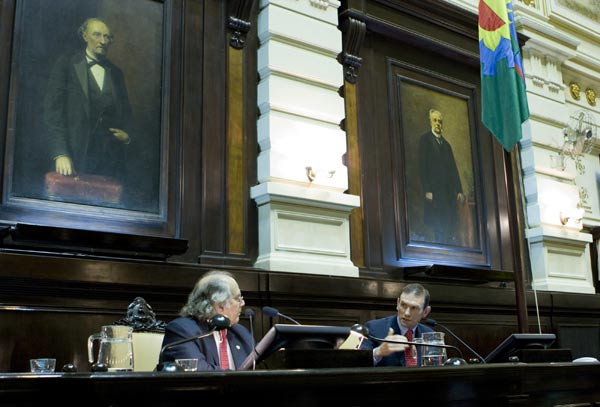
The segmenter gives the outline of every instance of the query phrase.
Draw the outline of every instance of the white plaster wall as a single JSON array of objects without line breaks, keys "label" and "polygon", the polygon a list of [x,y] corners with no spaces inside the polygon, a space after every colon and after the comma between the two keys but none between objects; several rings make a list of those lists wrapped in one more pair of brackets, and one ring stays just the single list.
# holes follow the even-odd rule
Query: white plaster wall
[{"label": "white plaster wall", "polygon": [[[342,48],[341,33],[337,28],[337,9],[339,2],[318,2],[306,0],[261,1],[262,10],[259,15],[258,33],[261,43],[258,53],[258,69],[260,77],[258,88],[258,105],[261,115],[258,122],[258,141],[261,149],[258,159],[258,182],[278,180],[328,188],[342,192],[348,189],[347,169],[342,163],[342,156],[346,151],[346,135],[338,125],[345,116],[344,101],[337,92],[343,81],[342,67],[335,58]],[[318,177],[311,183],[306,175],[306,167],[311,167]]]},{"label": "white plaster wall", "polygon": [[587,294],[593,294],[595,291],[590,270],[591,264],[589,246],[592,240],[591,235],[558,228],[547,227],[530,229],[526,232],[530,245],[531,260],[538,266],[533,267],[533,275],[532,288],[539,290],[567,292]]},{"label": "white plaster wall", "polygon": [[260,149],[257,172],[259,184],[251,189],[251,196],[257,202],[259,219],[259,255],[254,266],[270,270],[329,275],[358,276],[358,268],[351,262],[349,213],[361,204],[359,197],[343,193],[348,189],[347,169],[342,162],[342,157],[346,152],[346,134],[338,126],[345,116],[344,100],[337,92],[343,84],[343,68],[335,59],[342,50],[342,35],[338,28],[337,9],[341,3],[331,0],[263,0],[259,3],[258,34],[260,44],[258,52],[258,67],[259,79],[257,102],[260,114],[257,126],[257,137]]},{"label": "white plaster wall", "polygon": [[[533,275],[533,285],[536,289],[588,293],[593,292],[589,251],[590,234],[579,232],[583,226],[591,227],[600,225],[600,163],[598,159],[598,147],[580,158],[579,162],[566,158],[564,170],[554,165],[564,141],[563,129],[577,110],[584,109],[594,115],[598,124],[600,102],[595,107],[588,103],[583,92],[590,86],[600,95],[600,9],[589,2],[588,7],[599,15],[581,13],[568,7],[567,2],[556,0],[513,0],[517,30],[529,38],[522,50],[531,119],[523,127],[524,137],[520,144],[523,189],[525,198],[527,228]],[[564,226],[560,221],[560,211],[578,206],[584,208],[584,220],[580,223],[569,222]],[[479,0],[447,0],[476,14]],[[577,101],[570,95],[569,85],[573,80],[581,86],[583,96]]]}]

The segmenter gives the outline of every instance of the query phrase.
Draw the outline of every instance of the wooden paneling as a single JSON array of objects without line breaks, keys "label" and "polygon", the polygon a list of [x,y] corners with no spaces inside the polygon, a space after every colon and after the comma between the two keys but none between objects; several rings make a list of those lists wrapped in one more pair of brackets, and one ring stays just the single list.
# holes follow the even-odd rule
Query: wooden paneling
[{"label": "wooden paneling", "polygon": [[417,368],[419,369],[361,367],[351,368],[277,370],[260,370],[245,372],[118,373],[91,374],[73,373],[46,375],[0,375],[0,407],[25,406],[35,407],[48,405],[48,400],[60,400],[62,405],[71,406],[86,404],[93,407],[134,405],[155,406],[197,406],[198,402],[216,404],[226,401],[240,405],[251,400],[262,406],[376,406],[397,404],[400,393],[404,404],[419,407],[443,406],[448,407],[496,407],[519,406],[528,407],[597,406],[600,399],[600,366],[593,364],[540,364],[501,364],[482,366]]},{"label": "wooden paneling", "polygon": [[[357,123],[356,137],[360,152],[360,162],[349,162],[349,174],[360,170],[361,194],[364,247],[364,268],[361,275],[389,278],[387,270],[422,264],[457,265],[466,269],[497,270],[511,273],[522,272],[518,278],[525,278],[524,264],[514,262],[522,257],[525,248],[519,238],[523,234],[518,214],[523,211],[513,185],[519,184],[519,173],[513,171],[511,159],[479,120],[479,63],[476,16],[456,6],[431,0],[394,2],[379,0],[368,1],[350,0],[341,8],[340,19],[344,24],[354,19],[365,22],[367,32],[361,54],[362,64],[353,92],[345,91],[347,102],[346,123]],[[473,191],[465,190],[474,205],[475,243],[446,245],[430,240],[426,226],[416,230],[414,225],[423,225],[421,196],[413,184],[420,174],[411,151],[416,151],[414,127],[427,129],[426,110],[442,103],[438,95],[453,95],[455,104],[465,103],[467,112],[465,116],[444,118],[461,122],[468,131],[462,142],[470,153],[473,183]],[[411,85],[427,89],[417,102],[400,92],[400,88]],[[423,124],[406,127],[416,112],[405,107],[419,102],[423,112]],[[411,112],[410,117],[402,117],[405,110]],[[522,295],[524,287],[517,285]],[[490,281],[495,280],[490,272]]]},{"label": "wooden paneling", "polygon": [[[88,335],[99,330],[100,326],[124,318],[128,304],[137,296],[144,297],[156,313],[157,319],[167,322],[176,317],[196,281],[208,268],[202,265],[176,264],[154,261],[113,260],[93,258],[88,259],[0,252],[0,372],[14,372],[26,370],[29,357],[56,356],[60,365],[77,362],[80,371],[89,371],[85,346]],[[302,323],[347,326],[395,313],[396,298],[404,283],[390,280],[323,276],[270,272],[262,270],[230,267],[242,290],[248,307],[255,309],[254,332],[258,341],[273,323],[289,323],[284,318],[267,318],[261,311],[263,306],[271,306]],[[425,282],[431,293],[432,318],[449,328],[484,357],[511,333],[518,332],[514,289],[503,286],[465,286]],[[595,296],[584,296],[580,304],[570,302],[571,295],[556,293],[544,293],[538,296],[542,331],[559,333],[559,346],[577,346],[572,354],[599,357],[600,337],[588,334],[600,317],[600,299]],[[531,292],[527,299],[531,320],[536,314],[533,296]],[[447,334],[447,343],[458,346],[466,357],[471,353]],[[578,326],[583,327],[587,340],[576,340]],[[577,319],[566,320],[567,315],[580,315]],[[537,322],[530,327],[532,332],[537,332]],[[248,326],[249,321],[242,317],[242,323]]]},{"label": "wooden paneling", "polygon": [[[390,174],[394,163],[389,116],[385,59],[389,56],[432,68],[442,62],[450,74],[471,82],[477,69],[476,18],[438,0],[375,1],[349,0],[343,3],[342,16],[363,17],[369,28],[360,57],[364,58],[357,85],[345,85],[347,114],[355,116],[346,122],[349,139],[350,194],[360,190],[362,216],[353,215],[353,258],[361,268],[361,278],[330,277],[253,269],[258,245],[256,208],[248,193],[256,181],[257,6],[251,11],[251,28],[243,51],[230,49],[226,25],[228,2],[221,0],[170,0],[165,35],[171,46],[167,51],[170,64],[165,86],[165,150],[169,155],[164,180],[167,223],[158,226],[142,222],[122,222],[118,231],[187,239],[189,251],[166,261],[101,257],[92,253],[25,251],[0,247],[0,372],[25,371],[30,357],[56,356],[59,367],[66,363],[76,363],[81,371],[89,371],[85,345],[88,335],[98,331],[100,326],[122,318],[131,300],[142,295],[162,321],[174,319],[198,278],[210,268],[223,268],[235,273],[248,306],[257,310],[254,330],[258,340],[274,322],[287,322],[279,318],[267,318],[259,309],[269,305],[305,324],[351,325],[395,313],[396,296],[406,282],[398,271],[402,250],[401,217],[398,213],[400,173]],[[538,328],[534,303],[539,303],[540,330],[559,334],[559,345],[573,348],[573,354],[599,357],[600,341],[596,332],[600,315],[600,299],[594,295],[537,293],[537,302],[531,292],[516,293],[515,288],[526,281],[522,257],[523,244],[515,241],[519,231],[520,199],[510,185],[493,183],[518,173],[501,151],[485,143],[481,154],[494,162],[482,169],[489,199],[497,203],[488,214],[492,247],[491,268],[519,272],[519,284],[471,281],[445,281],[424,276],[414,277],[432,291],[432,318],[447,326],[484,356],[519,327],[519,312],[530,316],[529,331],[536,332]],[[16,0],[0,0],[0,61],[0,86],[0,123],[6,123],[12,108],[9,101],[13,31]],[[13,208],[0,215],[0,225],[10,225],[21,216]],[[511,228],[500,230],[499,213],[507,216]],[[6,170],[4,143],[0,143],[1,169]],[[469,352],[447,334],[447,342]],[[85,223],[85,227],[103,229],[102,223]],[[6,140],[7,128],[0,128],[0,140]],[[36,217],[33,209],[27,216]]]},{"label": "wooden paneling", "polygon": [[[249,196],[249,188],[256,183],[256,56],[257,44],[255,24],[256,8],[252,10],[250,31],[244,50],[230,50],[227,32],[228,2],[219,0],[199,1],[201,0],[161,2],[164,20],[161,96],[160,128],[160,187],[158,213],[135,211],[124,213],[93,205],[71,205],[67,208],[44,199],[25,200],[9,195],[12,172],[12,150],[6,155],[3,150],[19,137],[10,125],[0,128],[0,175],[4,188],[0,205],[0,225],[12,225],[18,222],[182,239],[189,242],[189,250],[169,261],[251,266],[257,250],[256,208]],[[16,9],[20,6],[16,0],[0,0],[1,18],[0,36],[2,63],[0,67],[0,117],[5,125],[13,115],[18,94],[14,55],[22,55],[14,42],[15,32],[23,32]],[[141,172],[137,177],[149,177]]]}]

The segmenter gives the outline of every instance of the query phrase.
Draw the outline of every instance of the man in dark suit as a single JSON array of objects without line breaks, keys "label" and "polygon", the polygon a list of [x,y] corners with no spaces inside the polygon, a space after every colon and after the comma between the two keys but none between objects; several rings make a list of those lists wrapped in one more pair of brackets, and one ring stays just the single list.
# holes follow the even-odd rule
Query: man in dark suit
[{"label": "man in dark suit", "polygon": [[435,243],[452,244],[457,244],[458,226],[458,204],[462,204],[465,199],[459,174],[451,146],[442,134],[443,124],[443,116],[438,110],[430,109],[429,115],[431,130],[423,134],[419,141],[418,155],[421,184],[424,202],[423,215],[425,225],[432,229]]},{"label": "man in dark suit", "polygon": [[54,161],[54,170],[61,175],[92,174],[122,178],[126,159],[126,149],[130,142],[129,128],[131,119],[131,109],[124,78],[122,71],[107,59],[107,52],[114,39],[107,24],[98,18],[89,18],[79,27],[79,33],[86,44],[86,48],[73,54],[59,57],[49,77],[47,93],[44,99],[44,121],[47,129],[48,145],[48,152]]},{"label": "man in dark suit", "polygon": [[221,331],[215,331],[213,335],[178,345],[166,350],[161,356],[160,362],[171,361],[178,359],[198,359],[198,370],[234,370],[239,367],[253,350],[254,341],[250,332],[242,325],[238,323],[242,308],[245,304],[238,285],[230,273],[222,271],[211,271],[204,275],[196,284],[189,296],[186,304],[180,312],[180,316],[167,324],[163,341],[163,347],[171,343],[210,332],[210,328],[208,322],[215,314],[221,314],[229,318],[231,324],[228,329]]},{"label": "man in dark suit", "polygon": [[[420,284],[415,283],[406,285],[402,290],[397,302],[397,314],[379,319],[368,321],[365,325],[371,336],[389,341],[409,342],[416,338],[420,338],[423,332],[434,332],[430,327],[419,322],[428,316],[431,310],[429,303],[430,293]],[[374,366],[407,366],[405,353],[409,352],[417,354],[415,347],[400,343],[378,342],[372,339],[365,339],[359,348],[373,351]],[[413,360],[419,365],[419,359],[417,355]]]}]

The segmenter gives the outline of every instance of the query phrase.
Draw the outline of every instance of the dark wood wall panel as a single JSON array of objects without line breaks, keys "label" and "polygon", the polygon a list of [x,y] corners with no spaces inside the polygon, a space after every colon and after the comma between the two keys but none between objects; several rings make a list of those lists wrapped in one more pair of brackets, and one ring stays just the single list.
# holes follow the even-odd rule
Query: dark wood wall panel
[{"label": "dark wood wall panel", "polygon": [[[98,331],[103,324],[111,323],[124,317],[128,305],[137,296],[143,296],[154,310],[158,319],[167,322],[176,316],[196,281],[208,268],[200,265],[176,264],[154,261],[143,262],[99,259],[69,259],[39,255],[0,252],[0,372],[26,371],[28,358],[43,356],[56,356],[60,366],[75,362],[81,370],[88,371],[91,366],[86,361],[86,342],[89,335]],[[275,307],[282,313],[304,324],[319,324],[349,326],[375,318],[394,314],[397,296],[404,283],[391,280],[322,276],[272,272],[242,268],[227,268],[238,280],[247,303],[256,313],[254,328],[256,339],[260,339],[273,323],[289,323],[285,319],[268,317],[262,314],[262,306]],[[518,331],[517,326],[514,288],[500,286],[474,286],[468,287],[438,282],[422,281],[431,291],[432,318],[449,328],[479,353],[485,356],[510,334]],[[538,294],[542,331],[558,333],[558,346],[573,348],[573,354],[599,357],[600,341],[597,322],[600,318],[600,298],[586,295],[579,305],[569,304],[570,313],[579,315],[576,319],[565,317],[566,309],[558,309],[552,305],[570,302],[570,294],[550,293]],[[534,322],[536,313],[533,293],[528,294],[530,320]],[[459,347],[467,358],[470,352],[447,334],[447,343]],[[537,321],[530,326],[530,332],[537,332]],[[242,323],[248,326],[248,320],[242,317]]]},{"label": "dark wood wall panel", "polygon": [[[205,77],[209,67],[205,68],[203,58],[185,57],[183,65],[183,74],[186,80],[179,90],[182,96],[182,118],[180,126],[182,136],[179,142],[182,147],[183,175],[172,182],[182,182],[183,194],[181,202],[181,216],[187,220],[180,223],[180,231],[177,235],[186,236],[189,240],[189,248],[186,254],[177,260],[184,261],[195,261],[195,253],[200,253],[201,239],[201,232],[205,227],[198,203],[206,201],[203,196],[203,190],[197,176],[189,176],[193,174],[204,174],[214,176],[204,181],[209,183],[211,179],[220,179],[219,175],[212,172],[206,172],[204,168],[205,160],[201,158],[204,151],[202,129],[206,122],[210,122],[212,117],[221,117],[214,113],[205,118],[203,114],[204,105],[204,92],[215,82],[219,83],[217,77],[207,81]],[[186,2],[184,15],[189,16],[184,27],[182,27],[184,39],[183,44],[183,55],[191,56],[207,54],[211,56],[212,65],[223,64],[222,59],[216,57],[212,48],[206,46],[200,33],[213,28],[213,37],[217,37],[223,30],[209,26],[210,22],[205,21],[205,8],[213,2]],[[213,99],[209,105],[213,109],[220,111],[218,100]],[[222,156],[213,151],[209,151],[211,155]],[[211,129],[211,134],[215,133],[215,129]]]},{"label": "dark wood wall panel", "polygon": [[600,351],[600,323],[591,321],[583,321],[579,323],[564,321],[558,321],[557,326],[558,337],[561,347],[573,349],[573,358],[588,357],[595,357],[599,359]]},{"label": "dark wood wall panel", "polygon": [[[15,11],[24,4],[16,0],[0,0],[1,19],[0,32],[0,60],[0,120],[3,126],[0,130],[0,174],[4,190],[0,204],[0,228],[22,222],[81,229],[181,239],[189,241],[188,250],[183,254],[173,257],[168,261],[181,262],[251,266],[257,253],[257,220],[255,204],[249,197],[250,186],[256,184],[256,90],[257,82],[256,63],[257,41],[256,35],[257,7],[246,17],[251,23],[244,49],[240,50],[239,76],[228,76],[230,38],[227,22],[232,12],[231,1],[215,0],[188,0],[154,1],[162,8],[164,21],[162,66],[163,80],[160,84],[160,129],[160,159],[152,169],[160,173],[160,190],[154,198],[159,201],[157,213],[131,211],[123,214],[109,211],[100,205],[72,205],[66,208],[44,199],[22,200],[9,194],[14,156],[11,146],[19,135],[5,125],[15,113],[18,90],[18,44],[14,44],[16,34],[27,30]],[[228,174],[227,139],[228,126],[238,126],[244,130],[236,150],[242,158],[237,164],[237,177]],[[234,115],[228,110],[227,89],[239,90],[243,100],[234,100],[239,108]],[[228,226],[234,226],[239,243],[233,253],[228,248]],[[230,219],[231,205],[238,206],[235,218]],[[233,202],[228,205],[228,191],[234,191]],[[150,175],[139,173],[140,178]]]},{"label": "dark wood wall panel", "polygon": [[[523,241],[522,200],[519,194],[520,174],[516,154],[508,155],[480,121],[480,69],[477,27],[477,16],[455,5],[434,0],[409,0],[400,2],[381,0],[348,0],[340,10],[341,28],[357,20],[366,25],[366,33],[359,56],[361,62],[356,83],[356,109],[351,112],[357,116],[361,179],[361,200],[363,215],[364,266],[361,276],[401,280],[410,278],[405,269],[413,267],[455,267],[453,274],[448,269],[438,275],[440,281],[469,285],[479,279],[490,282],[514,282],[518,307],[516,325],[525,332],[529,325],[524,297],[528,284],[527,248]],[[451,243],[445,244],[427,223],[424,193],[418,180],[421,174],[420,164],[428,159],[418,157],[420,136],[429,129],[427,111],[432,108],[441,110],[444,115],[444,134],[450,145],[459,168],[463,192],[468,198],[469,207],[456,215],[460,226],[450,231]],[[352,39],[351,30],[343,31],[346,42]]]},{"label": "dark wood wall panel", "polygon": [[[449,67],[448,73],[467,82],[472,81],[477,67],[475,18],[453,6],[436,0],[376,1],[350,0],[343,2],[342,15],[365,19],[369,31],[364,42],[359,80],[355,88],[360,168],[355,175],[362,183],[363,222],[364,264],[360,264],[361,279],[268,271],[252,268],[258,246],[256,206],[249,196],[250,187],[256,183],[256,48],[257,1],[250,15],[252,26],[240,56],[242,66],[234,80],[227,74],[231,56],[227,23],[230,0],[175,0],[164,3],[168,9],[169,77],[165,86],[165,123],[169,155],[164,183],[167,190],[167,222],[159,228],[135,221],[117,231],[186,239],[189,243],[187,253],[161,261],[102,257],[68,250],[49,252],[10,247],[0,244],[0,372],[26,371],[29,357],[56,356],[59,366],[74,362],[83,372],[90,369],[86,353],[86,338],[104,325],[121,319],[133,298],[143,296],[162,321],[174,319],[198,278],[211,267],[232,271],[241,286],[247,305],[256,311],[254,331],[257,340],[275,323],[288,321],[263,315],[261,308],[269,305],[304,324],[351,325],[395,313],[396,298],[408,277],[398,270],[398,258],[402,256],[402,218],[399,214],[399,173],[395,181],[389,176],[398,162],[394,154],[389,108],[387,66],[388,57],[433,68],[439,60]],[[455,332],[483,356],[509,335],[519,330],[515,284],[479,283],[464,272],[462,281],[425,274],[414,278],[429,287],[432,295],[432,317]],[[537,293],[541,331],[558,333],[558,346],[573,348],[573,355],[600,357],[600,300],[597,296],[556,293]],[[513,270],[520,253],[508,230],[499,230],[490,258],[492,268]],[[0,61],[11,61],[16,0],[0,0]],[[228,177],[227,129],[239,124],[243,129],[241,136],[242,160],[233,168],[243,177]],[[11,63],[0,63],[0,123],[6,123],[11,110],[9,95]],[[484,178],[504,178],[507,157],[486,144],[482,156],[493,158],[492,166],[483,170]],[[509,185],[499,185],[494,200],[515,225],[517,209],[511,206]],[[529,317],[529,332],[538,332],[534,293],[527,291],[524,311]],[[240,87],[242,100],[236,100],[236,116],[229,115],[228,87]],[[227,191],[234,191],[241,218],[230,219]],[[10,225],[18,217],[10,207],[0,221],[0,226]],[[242,231],[236,239],[236,250],[230,253],[228,230]],[[5,143],[0,143],[1,171],[5,171]],[[466,357],[470,353],[447,334],[447,343],[460,347]],[[489,213],[487,225],[498,225],[497,213]],[[80,222],[82,227],[103,229],[104,224]],[[5,140],[8,129],[1,128],[0,141]],[[44,219],[65,217],[60,211]],[[25,219],[36,219],[34,209]]]},{"label": "dark wood wall panel", "polygon": [[[201,127],[189,127],[193,137],[201,140],[201,154],[197,151],[190,152],[190,159],[195,160],[201,155],[201,170],[198,174],[202,183],[198,184],[200,200],[186,200],[190,212],[199,210],[201,218],[200,227],[197,231],[198,249],[189,253],[203,264],[222,265],[229,264],[251,266],[256,256],[257,248],[257,222],[256,207],[250,196],[250,186],[256,185],[256,127],[257,111],[256,102],[257,72],[256,63],[257,42],[256,33],[257,11],[255,6],[250,15],[251,27],[242,50],[232,49],[229,40],[231,33],[227,29],[226,21],[231,14],[230,2],[218,0],[201,1],[205,14],[203,35],[195,31],[189,33],[203,42],[203,53],[189,53],[189,57],[202,61],[203,74],[202,111],[203,122]],[[228,146],[228,130],[240,128],[239,141],[230,157]],[[238,90],[242,99],[228,100],[228,89]],[[236,244],[231,248],[229,230],[241,231],[235,235]],[[232,61],[232,54],[242,61],[238,65]],[[189,88],[191,94],[197,93],[197,89]],[[240,156],[239,161],[231,158]],[[198,74],[190,71],[190,75]],[[232,112],[232,106],[237,108]]]}]

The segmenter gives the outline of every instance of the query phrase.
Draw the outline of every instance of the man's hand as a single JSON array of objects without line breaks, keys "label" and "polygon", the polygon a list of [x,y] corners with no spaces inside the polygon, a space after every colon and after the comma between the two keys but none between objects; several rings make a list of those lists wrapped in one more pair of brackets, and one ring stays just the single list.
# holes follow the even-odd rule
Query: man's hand
[{"label": "man's hand", "polygon": [[62,156],[58,156],[55,160],[55,169],[57,173],[63,175],[68,176],[73,175],[74,171],[73,167],[72,162],[69,156],[65,155],[60,155]]},{"label": "man's hand", "polygon": [[114,137],[118,139],[120,141],[125,144],[129,144],[130,140],[128,133],[120,129],[116,128],[109,128],[108,130],[112,132]]},{"label": "man's hand", "polygon": [[[405,350],[409,345],[400,343],[393,343],[385,342],[375,349],[374,354],[376,358],[380,359],[393,353]],[[393,329],[390,326],[387,337],[384,339],[392,341],[396,341],[407,342],[407,338],[404,336],[395,334]]]},{"label": "man's hand", "polygon": [[433,200],[433,193],[431,192],[426,192],[425,195],[426,200],[431,201]]}]

